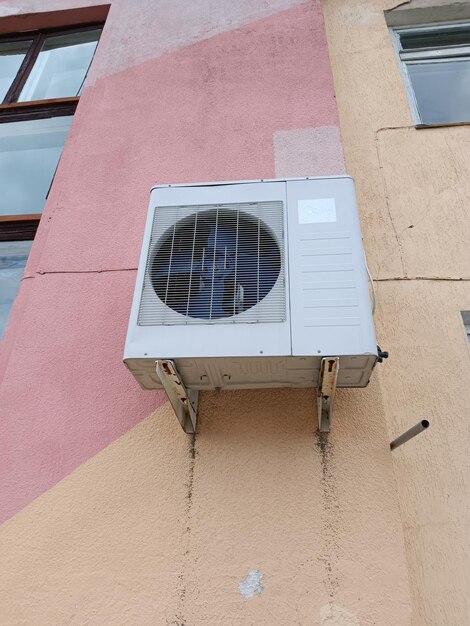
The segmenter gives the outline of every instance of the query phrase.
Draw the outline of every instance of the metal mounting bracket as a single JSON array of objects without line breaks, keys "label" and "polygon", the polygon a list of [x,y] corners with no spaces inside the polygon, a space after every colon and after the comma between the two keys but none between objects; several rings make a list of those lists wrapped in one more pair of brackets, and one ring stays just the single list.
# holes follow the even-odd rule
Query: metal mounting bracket
[{"label": "metal mounting bracket", "polygon": [[318,425],[320,432],[329,432],[330,428],[332,413],[333,402],[336,389],[336,385],[339,367],[339,357],[322,358],[321,362],[320,377],[317,389],[317,403]]},{"label": "metal mounting bracket", "polygon": [[156,360],[156,372],[162,384],[179,422],[185,433],[192,434],[196,433],[197,404],[198,398],[198,391],[185,389],[186,388],[176,368],[174,361],[170,360]]}]

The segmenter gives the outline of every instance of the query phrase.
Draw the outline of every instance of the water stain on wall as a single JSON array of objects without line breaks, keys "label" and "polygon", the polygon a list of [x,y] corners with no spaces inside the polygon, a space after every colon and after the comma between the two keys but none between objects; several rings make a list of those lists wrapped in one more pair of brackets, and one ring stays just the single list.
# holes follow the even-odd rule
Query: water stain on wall
[{"label": "water stain on wall", "polygon": [[320,456],[321,470],[321,476],[320,480],[322,507],[322,545],[318,560],[322,563],[324,570],[323,584],[330,600],[334,598],[340,583],[339,576],[336,566],[339,559],[341,548],[339,541],[341,534],[341,508],[338,499],[334,466],[334,447],[329,438],[330,434],[316,431],[316,445]]},{"label": "water stain on wall", "polygon": [[[196,450],[196,432],[189,438],[189,454],[190,460],[188,472],[188,477],[186,485],[187,492],[186,495],[186,503],[185,510],[186,524],[184,532],[185,538],[184,563],[186,564],[190,556],[191,514],[193,495],[193,490],[195,463],[197,453]],[[184,616],[187,591],[186,576],[186,572],[182,571],[178,576],[178,588],[179,608],[177,612],[175,621],[170,622],[170,626],[186,626],[186,621]]]}]

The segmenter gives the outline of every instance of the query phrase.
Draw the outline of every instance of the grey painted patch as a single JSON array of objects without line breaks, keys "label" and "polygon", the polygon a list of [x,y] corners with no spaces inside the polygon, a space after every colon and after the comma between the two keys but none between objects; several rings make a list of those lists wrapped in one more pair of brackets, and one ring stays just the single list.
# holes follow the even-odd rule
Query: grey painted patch
[{"label": "grey painted patch", "polygon": [[339,129],[336,125],[325,126],[274,132],[273,138],[274,142],[276,177],[316,176],[345,174],[345,166],[343,150]]},{"label": "grey painted patch", "polygon": [[263,574],[258,570],[250,570],[245,578],[240,582],[238,586],[240,593],[244,598],[248,599],[252,597],[257,593],[261,593],[263,590],[262,583],[261,585]]}]

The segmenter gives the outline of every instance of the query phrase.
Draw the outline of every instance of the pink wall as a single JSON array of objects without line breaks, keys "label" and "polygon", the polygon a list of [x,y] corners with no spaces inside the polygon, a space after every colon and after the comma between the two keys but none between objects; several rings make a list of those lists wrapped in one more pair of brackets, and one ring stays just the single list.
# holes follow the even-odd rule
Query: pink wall
[{"label": "pink wall", "polygon": [[[0,480],[2,519],[10,517],[164,402],[163,394],[142,392],[120,362],[150,187],[155,183],[274,177],[278,161],[292,173],[308,165],[309,149],[314,155],[325,141],[325,132],[311,132],[325,127],[336,146],[324,164],[316,154],[317,174],[344,170],[337,128],[337,111],[319,2],[298,3],[279,0],[270,15],[263,2],[241,2],[238,15],[231,9],[214,16],[201,10],[191,32],[186,14],[175,15],[166,7],[167,21],[181,24],[178,32],[156,39],[152,21],[164,32],[155,3],[143,1],[138,8],[122,0],[114,2],[64,151],[5,338],[0,348],[1,385]],[[305,147],[298,164],[287,132],[296,131],[295,140]],[[40,3],[27,2],[22,11],[37,11]],[[276,160],[275,146],[280,142],[282,153]],[[140,30],[128,29],[134,19]],[[47,8],[58,8],[52,1]]]}]

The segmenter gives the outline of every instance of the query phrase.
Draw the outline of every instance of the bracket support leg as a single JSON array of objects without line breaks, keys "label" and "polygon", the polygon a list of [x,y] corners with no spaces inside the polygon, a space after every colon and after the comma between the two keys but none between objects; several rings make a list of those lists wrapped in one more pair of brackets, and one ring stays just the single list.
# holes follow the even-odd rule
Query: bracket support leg
[{"label": "bracket support leg", "polygon": [[156,360],[156,372],[162,384],[179,422],[185,433],[194,434],[196,430],[198,391],[192,390],[188,390],[185,386],[178,372],[174,361],[170,360]]},{"label": "bracket support leg", "polygon": [[320,432],[329,432],[331,423],[333,402],[336,389],[336,385],[339,367],[339,357],[328,357],[321,360],[320,377],[317,389],[317,404],[318,426]]}]

